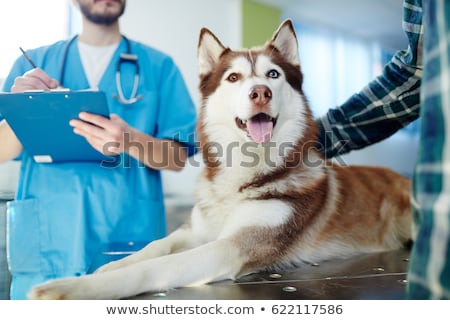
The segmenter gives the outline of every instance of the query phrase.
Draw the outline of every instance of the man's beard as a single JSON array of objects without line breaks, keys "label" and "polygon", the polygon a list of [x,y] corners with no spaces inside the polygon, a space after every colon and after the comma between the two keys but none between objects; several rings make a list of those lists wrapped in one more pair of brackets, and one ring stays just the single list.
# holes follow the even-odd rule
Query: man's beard
[{"label": "man's beard", "polygon": [[117,13],[111,14],[113,13],[93,13],[89,10],[91,10],[91,6],[87,5],[85,5],[79,2],[79,8],[81,12],[86,18],[89,21],[95,24],[104,25],[108,26],[114,24],[124,12],[125,8],[125,1],[121,3],[121,10]]}]

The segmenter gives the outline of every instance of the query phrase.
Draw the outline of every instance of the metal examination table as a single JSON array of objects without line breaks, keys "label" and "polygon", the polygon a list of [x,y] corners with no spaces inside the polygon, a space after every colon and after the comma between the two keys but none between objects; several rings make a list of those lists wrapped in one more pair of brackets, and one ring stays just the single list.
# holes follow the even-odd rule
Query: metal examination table
[{"label": "metal examination table", "polygon": [[236,281],[226,281],[195,287],[174,289],[164,293],[148,293],[135,297],[135,299],[185,299],[200,300],[255,299],[262,300],[266,299],[283,300],[296,299],[319,300],[323,299],[336,300],[359,299],[379,299],[396,300],[405,298],[406,276],[409,254],[408,249],[389,252],[360,256],[349,260],[331,261],[304,267],[279,274],[267,273],[249,275]]},{"label": "metal examination table", "polygon": [[[267,299],[281,300],[296,299],[318,300],[325,299],[329,300],[358,299],[377,299],[396,300],[405,298],[406,278],[410,253],[408,249],[374,254],[364,255],[345,260],[328,261],[317,265],[306,266],[277,274],[264,273],[248,275],[236,281],[226,281],[195,287],[173,289],[164,293],[146,293],[133,298],[135,299],[164,299],[203,300],[256,299],[260,300]],[[184,222],[190,213],[192,206],[178,206],[168,204],[167,211],[169,231]]]},{"label": "metal examination table", "polygon": [[[406,276],[410,253],[406,248],[401,250],[357,256],[351,259],[327,261],[279,273],[261,273],[248,275],[235,281],[228,280],[200,286],[173,289],[166,292],[155,292],[142,294],[131,299],[206,300],[239,300],[252,299],[263,300],[267,299],[280,300],[298,299],[313,300],[381,299],[396,300],[405,298]],[[108,250],[103,252],[96,263],[100,265],[109,261],[125,256],[126,253],[142,247],[144,245],[131,243],[119,246],[115,245],[115,250]]]},{"label": "metal examination table", "polygon": [[[406,275],[410,254],[408,249],[374,254],[363,255],[350,259],[323,262],[317,265],[312,265],[276,274],[266,273],[252,274],[235,281],[226,281],[195,287],[174,289],[163,293],[148,293],[137,296],[131,299],[204,300],[220,300],[253,299],[262,300],[267,299],[280,300],[299,299],[315,300],[328,299],[333,300],[356,299],[386,299],[391,300],[404,299],[406,286]],[[106,262],[123,257],[128,253],[142,248],[144,244],[127,243],[107,248],[99,255],[93,266],[94,269]],[[190,207],[179,207],[167,206],[169,231],[171,231],[183,222],[190,211]]]}]

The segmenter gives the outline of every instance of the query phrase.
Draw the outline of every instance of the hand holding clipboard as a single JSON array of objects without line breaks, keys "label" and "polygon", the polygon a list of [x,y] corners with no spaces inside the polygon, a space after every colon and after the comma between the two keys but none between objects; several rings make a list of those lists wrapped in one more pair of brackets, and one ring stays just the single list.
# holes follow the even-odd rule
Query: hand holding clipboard
[{"label": "hand holding clipboard", "polygon": [[74,133],[69,123],[73,119],[78,119],[80,112],[86,112],[96,114],[106,118],[110,117],[105,93],[97,91],[41,91],[39,92],[5,93],[0,94],[0,113],[7,121],[26,151],[38,162],[50,163],[55,162],[80,161],[91,161],[112,160],[111,156],[104,155],[92,147],[85,138]]}]

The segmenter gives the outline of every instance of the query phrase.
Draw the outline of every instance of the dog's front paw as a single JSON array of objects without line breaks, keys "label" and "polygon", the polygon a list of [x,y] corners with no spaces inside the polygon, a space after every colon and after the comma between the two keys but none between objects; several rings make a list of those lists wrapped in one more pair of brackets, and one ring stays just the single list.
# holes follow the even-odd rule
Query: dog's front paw
[{"label": "dog's front paw", "polygon": [[53,280],[37,286],[33,287],[28,294],[28,299],[41,300],[57,300],[78,299],[82,299],[82,290],[80,281],[76,278],[68,278],[70,279]]}]

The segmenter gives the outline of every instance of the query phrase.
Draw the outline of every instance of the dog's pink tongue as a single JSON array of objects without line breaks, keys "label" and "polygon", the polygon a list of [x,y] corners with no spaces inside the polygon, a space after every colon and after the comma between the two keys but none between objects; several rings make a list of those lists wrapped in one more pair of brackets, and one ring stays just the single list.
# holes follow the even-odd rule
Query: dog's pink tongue
[{"label": "dog's pink tongue", "polygon": [[247,128],[250,136],[253,141],[257,143],[265,143],[269,141],[272,137],[273,123],[268,116],[263,114],[260,114],[253,117],[247,121]]}]

